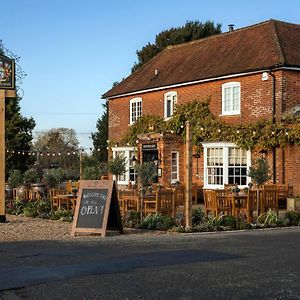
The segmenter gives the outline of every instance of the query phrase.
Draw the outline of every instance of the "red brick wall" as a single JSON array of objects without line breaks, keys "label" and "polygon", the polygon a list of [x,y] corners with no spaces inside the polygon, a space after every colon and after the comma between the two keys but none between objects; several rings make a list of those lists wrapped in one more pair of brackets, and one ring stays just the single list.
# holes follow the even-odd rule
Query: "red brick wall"
[{"label": "red brick wall", "polygon": [[[109,140],[119,141],[128,129],[129,123],[129,100],[136,97],[142,97],[143,101],[142,108],[144,115],[159,115],[163,117],[164,113],[164,93],[171,91],[177,91],[178,104],[186,103],[193,100],[203,101],[210,98],[210,108],[213,114],[221,118],[228,123],[248,123],[253,122],[263,118],[271,118],[272,114],[272,81],[271,76],[267,82],[261,80],[261,74],[252,75],[229,79],[226,79],[180,87],[158,91],[145,93],[109,100]],[[233,116],[220,116],[222,111],[222,84],[228,82],[240,82],[241,86],[241,114]],[[282,90],[281,81],[281,71],[276,72],[276,100],[278,108],[281,107],[281,96]]]},{"label": "red brick wall", "polygon": [[294,145],[290,145],[284,148],[284,157],[283,166],[285,170],[285,183],[293,186],[293,189],[294,195],[300,195],[300,146]]},{"label": "red brick wall", "polygon": [[283,73],[282,85],[283,95],[283,99],[282,108],[283,112],[288,111],[296,105],[300,105],[300,79],[299,72],[286,70]]}]

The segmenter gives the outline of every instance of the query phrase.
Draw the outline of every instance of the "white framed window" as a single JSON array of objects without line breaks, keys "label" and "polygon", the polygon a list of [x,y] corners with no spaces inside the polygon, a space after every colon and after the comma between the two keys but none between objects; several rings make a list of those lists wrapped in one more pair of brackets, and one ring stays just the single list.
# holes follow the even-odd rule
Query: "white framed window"
[{"label": "white framed window", "polygon": [[164,118],[166,119],[171,117],[174,113],[177,102],[177,92],[176,92],[172,91],[174,92],[169,92],[164,95]]},{"label": "white framed window", "polygon": [[232,143],[223,143],[203,143],[204,151],[204,187],[207,188],[217,189],[218,188],[224,188],[224,184],[237,184],[241,187],[246,187],[249,182],[249,178],[247,175],[249,168],[251,164],[251,152],[241,148]]},{"label": "white framed window", "polygon": [[174,183],[179,182],[179,152],[175,151],[177,152],[171,152],[171,183]]},{"label": "white framed window", "polygon": [[136,172],[133,163],[132,159],[135,153],[136,148],[132,147],[112,147],[113,154],[113,158],[117,157],[115,156],[120,156],[125,157],[126,161],[126,164],[125,169],[126,169],[125,173],[117,177],[113,175],[113,179],[117,181],[118,184],[124,185],[128,185],[130,180],[132,184],[136,184]]},{"label": "white framed window", "polygon": [[134,122],[142,115],[142,98],[134,98],[130,100],[130,125],[135,123]]},{"label": "white framed window", "polygon": [[241,92],[240,83],[238,82],[229,82],[222,85],[222,115],[229,115],[240,114],[240,101],[241,95],[240,97]]}]

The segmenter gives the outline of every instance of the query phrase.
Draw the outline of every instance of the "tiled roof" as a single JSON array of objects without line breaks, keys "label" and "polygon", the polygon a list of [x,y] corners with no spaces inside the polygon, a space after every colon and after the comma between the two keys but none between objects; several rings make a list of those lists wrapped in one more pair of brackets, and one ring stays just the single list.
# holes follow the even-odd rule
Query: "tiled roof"
[{"label": "tiled roof", "polygon": [[[258,24],[187,43],[174,46],[170,46],[157,55],[151,60],[106,93],[101,97],[106,98],[114,97],[120,95],[178,84],[242,73],[266,69],[276,66],[289,66],[300,67],[300,25],[292,24],[275,20],[271,20]],[[158,74],[154,75],[157,69]]]}]

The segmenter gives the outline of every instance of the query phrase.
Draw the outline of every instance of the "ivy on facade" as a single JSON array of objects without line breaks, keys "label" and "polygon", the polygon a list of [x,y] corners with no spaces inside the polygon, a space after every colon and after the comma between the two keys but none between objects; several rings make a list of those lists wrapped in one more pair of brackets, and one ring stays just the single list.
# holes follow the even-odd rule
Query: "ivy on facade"
[{"label": "ivy on facade", "polygon": [[227,142],[232,142],[244,149],[266,149],[270,147],[283,147],[288,144],[293,144],[300,145],[300,117],[285,116],[285,117],[273,124],[272,120],[261,120],[255,123],[247,124],[236,124],[238,125],[227,124],[212,114],[209,109],[209,99],[205,101],[194,101],[181,105],[177,105],[176,110],[173,116],[170,120],[166,121],[161,117],[152,115],[144,115],[129,128],[121,142],[120,145],[135,145],[139,134],[143,134],[153,132],[161,132],[170,131],[185,137],[185,123],[189,120],[192,125],[192,133],[193,145],[201,147],[202,142],[214,142],[218,141]]}]

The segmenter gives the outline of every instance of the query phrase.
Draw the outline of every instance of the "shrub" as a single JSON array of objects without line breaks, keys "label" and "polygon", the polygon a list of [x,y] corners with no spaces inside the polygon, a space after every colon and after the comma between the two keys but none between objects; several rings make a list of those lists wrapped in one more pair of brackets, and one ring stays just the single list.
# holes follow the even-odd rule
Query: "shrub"
[{"label": "shrub", "polygon": [[295,211],[296,210],[290,210],[286,212],[284,216],[284,224],[288,226],[292,226],[299,225],[300,219],[300,213]]},{"label": "shrub", "polygon": [[44,175],[44,179],[46,183],[47,183],[50,188],[56,188],[60,182],[62,182],[65,177],[65,172],[60,168],[56,169],[52,169],[48,170],[46,174]]},{"label": "shrub", "polygon": [[192,224],[193,226],[198,225],[204,221],[204,214],[202,210],[200,209],[202,208],[196,208],[198,209],[194,209],[192,213]]},{"label": "shrub", "polygon": [[264,213],[259,216],[257,220],[258,224],[262,225],[264,227],[274,227],[276,226],[278,222],[278,218],[277,214],[274,210],[270,209],[269,209],[267,213]]},{"label": "shrub", "polygon": [[23,183],[23,178],[22,173],[21,171],[17,169],[14,169],[9,172],[9,176],[8,180],[9,184],[10,184],[14,187],[18,186]]},{"label": "shrub", "polygon": [[39,183],[41,179],[41,178],[37,170],[33,168],[32,168],[25,171],[24,176],[24,181],[28,183]]},{"label": "shrub", "polygon": [[28,202],[26,206],[24,207],[23,214],[26,217],[37,217],[38,215],[37,206],[36,208],[35,202]]},{"label": "shrub", "polygon": [[237,228],[237,220],[234,216],[228,215],[222,213],[210,220],[209,221],[210,224],[218,230],[233,230]]},{"label": "shrub", "polygon": [[50,215],[50,219],[53,220],[60,220],[70,222],[74,221],[73,220],[73,216],[72,212],[64,209],[59,209],[55,211],[51,211]]},{"label": "shrub", "polygon": [[145,229],[163,230],[167,230],[171,228],[176,224],[174,220],[170,217],[168,216],[164,216],[160,214],[149,214],[149,215],[144,218],[144,219],[138,227],[138,228]]},{"label": "shrub", "polygon": [[135,228],[139,225],[140,221],[140,213],[136,211],[128,211],[123,217],[123,223],[125,227],[134,228]]},{"label": "shrub", "polygon": [[43,199],[37,200],[35,203],[37,209],[38,215],[41,218],[48,218],[51,210],[51,203],[48,199],[44,198]]}]

